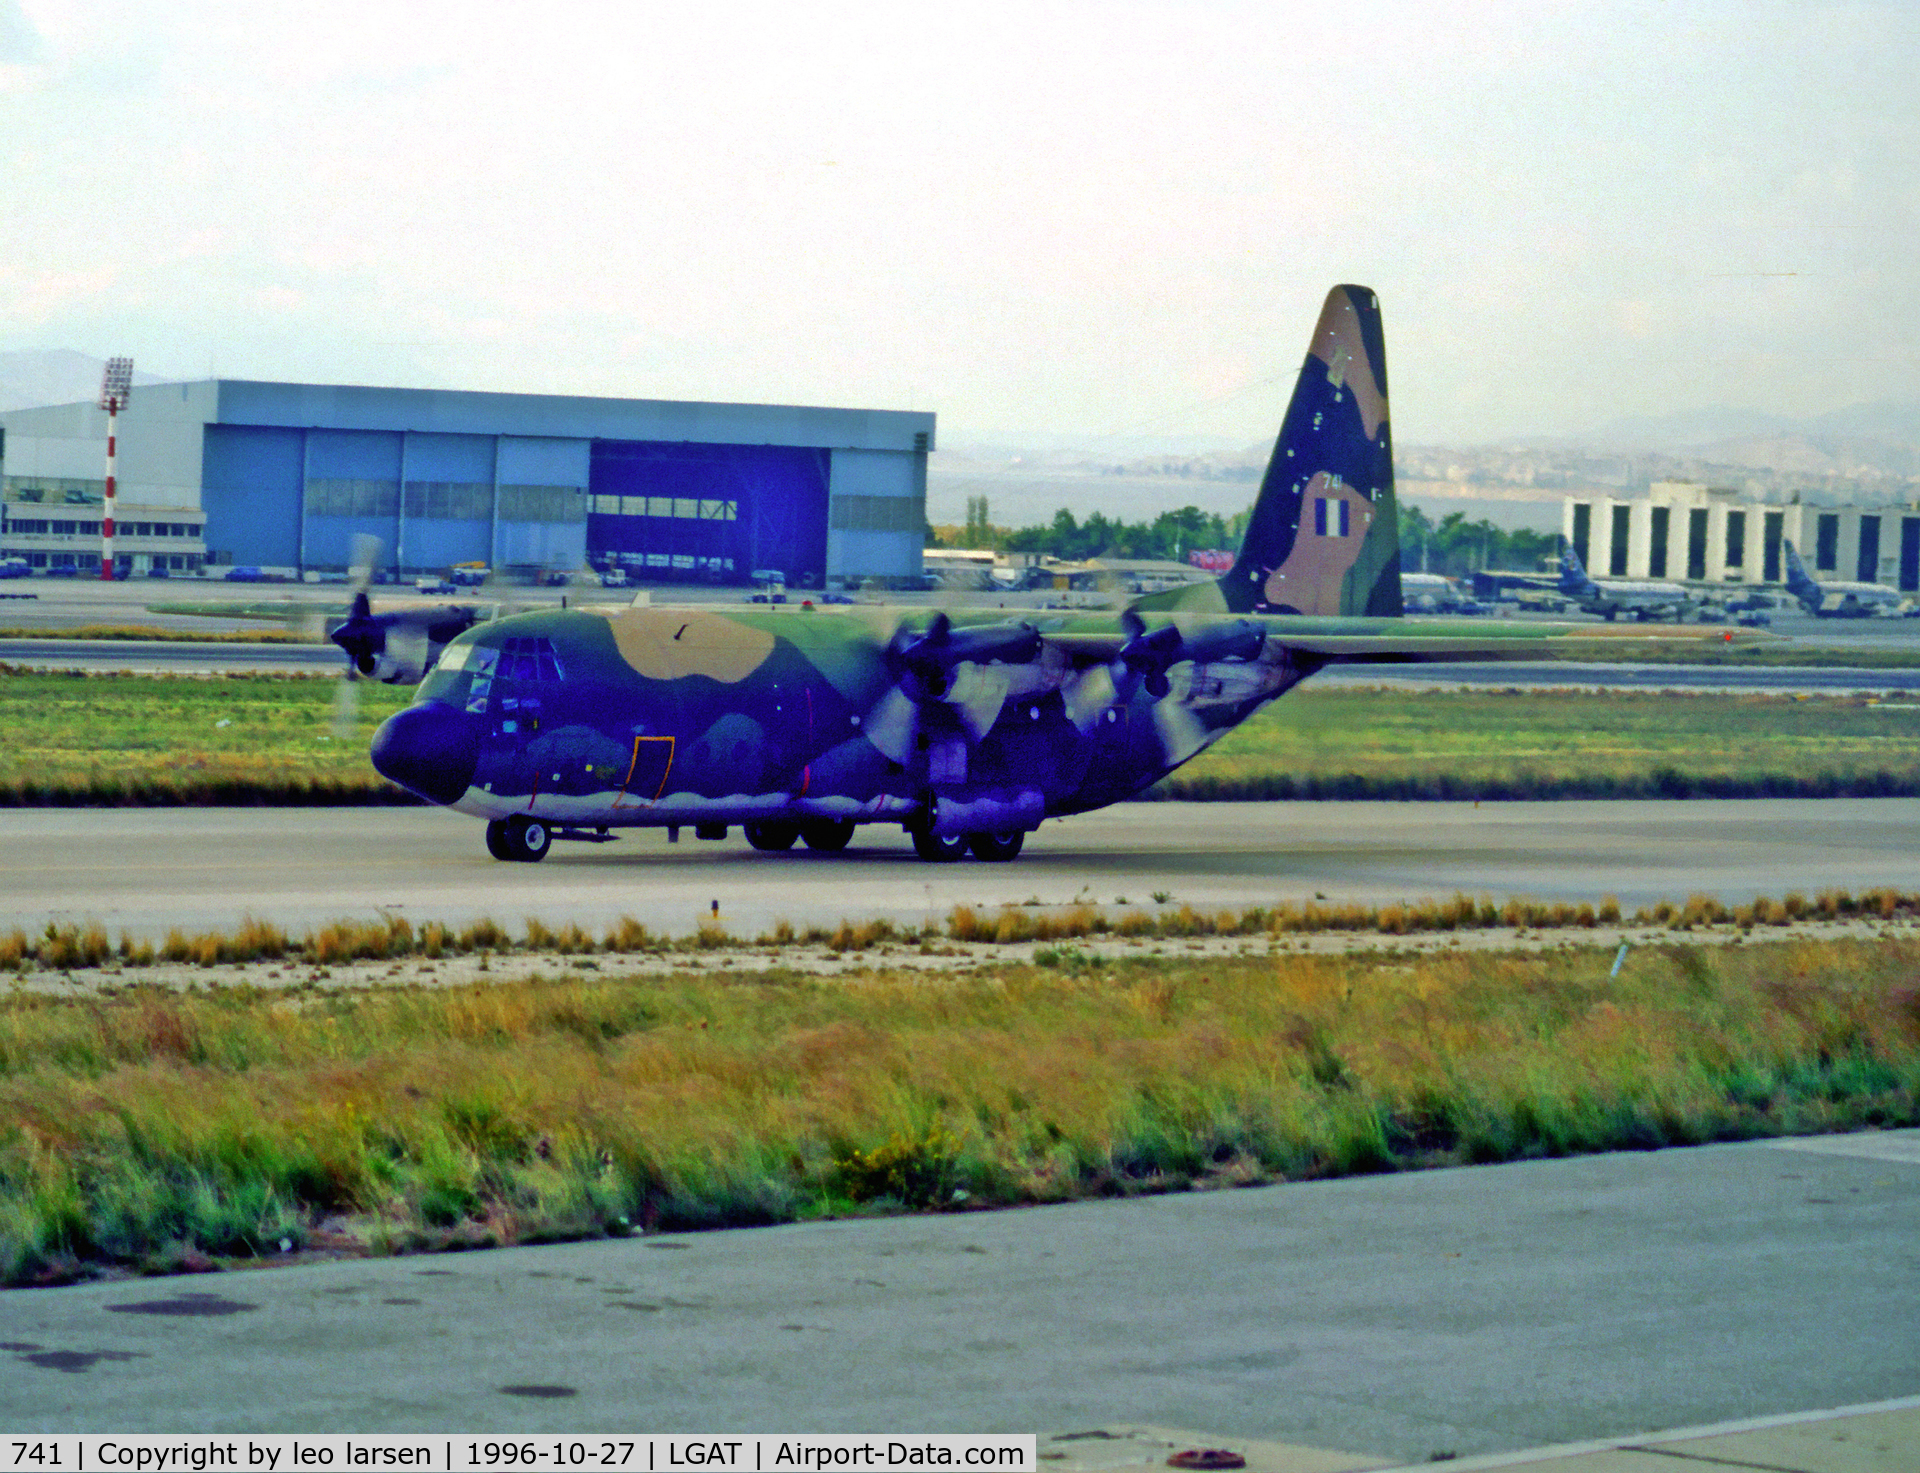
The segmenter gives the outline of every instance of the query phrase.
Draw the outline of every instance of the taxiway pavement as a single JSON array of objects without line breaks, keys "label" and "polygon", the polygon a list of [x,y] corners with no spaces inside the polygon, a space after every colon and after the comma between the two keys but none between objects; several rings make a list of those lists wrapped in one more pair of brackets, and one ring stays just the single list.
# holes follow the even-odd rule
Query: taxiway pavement
[{"label": "taxiway pavement", "polygon": [[1246,905],[1318,898],[1376,903],[1464,893],[1590,901],[1615,894],[1627,909],[1705,891],[1730,904],[1825,888],[1913,890],[1920,843],[1920,798],[1516,803],[1134,803],[1043,825],[1013,864],[924,864],[897,826],[864,826],[846,854],[758,854],[733,829],[725,842],[668,841],[662,830],[626,830],[614,844],[558,843],[542,864],[499,863],[486,855],[481,821],[437,809],[32,809],[6,812],[0,858],[0,922],[36,928],[48,921],[99,919],[113,931],[158,939],[169,927],[226,929],[250,912],[298,932],[343,916],[369,917],[382,910],[459,925],[487,915],[517,931],[524,916],[600,929],[628,914],[665,934],[686,934],[715,913],[729,932],[753,937],[783,918],[800,925],[882,917],[917,926],[944,919],[955,904]]},{"label": "taxiway pavement", "polygon": [[1920,1131],[1570,1159],[989,1213],[841,1222],[402,1259],[349,1261],[212,1277],[99,1284],[0,1294],[0,1423],[10,1431],[796,1430],[1048,1431],[1142,1422],[1370,1455],[1373,1467],[1900,1398],[1920,1389]]}]

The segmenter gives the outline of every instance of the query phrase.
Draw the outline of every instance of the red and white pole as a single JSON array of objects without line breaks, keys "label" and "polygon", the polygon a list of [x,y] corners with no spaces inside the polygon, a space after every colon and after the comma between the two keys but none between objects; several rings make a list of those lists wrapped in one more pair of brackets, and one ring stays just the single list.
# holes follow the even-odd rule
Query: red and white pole
[{"label": "red and white pole", "polygon": [[117,413],[127,402],[130,392],[132,359],[124,357],[110,358],[105,366],[99,405],[108,413],[102,524],[101,580],[111,581],[115,575],[113,545],[115,530],[116,492]]},{"label": "red and white pole", "polygon": [[109,401],[103,508],[101,566],[100,575],[103,580],[111,581],[114,574],[114,558],[113,547],[115,526],[116,492],[116,440],[117,401]]}]

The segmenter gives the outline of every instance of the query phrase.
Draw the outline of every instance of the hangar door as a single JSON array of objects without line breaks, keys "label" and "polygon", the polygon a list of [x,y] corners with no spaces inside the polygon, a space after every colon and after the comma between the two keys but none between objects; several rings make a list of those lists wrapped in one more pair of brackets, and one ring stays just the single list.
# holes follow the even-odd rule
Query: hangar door
[{"label": "hangar door", "polygon": [[756,571],[777,570],[795,587],[821,587],[825,571],[829,453],[812,448],[595,440],[591,447],[587,541],[588,560],[602,569],[621,568],[647,580],[748,583]]}]

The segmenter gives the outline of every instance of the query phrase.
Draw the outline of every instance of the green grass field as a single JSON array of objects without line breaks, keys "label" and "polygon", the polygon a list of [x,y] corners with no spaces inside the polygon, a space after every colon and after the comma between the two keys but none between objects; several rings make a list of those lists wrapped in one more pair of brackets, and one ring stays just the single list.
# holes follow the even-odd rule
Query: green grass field
[{"label": "green grass field", "polygon": [[[1920,794],[1920,703],[1873,704],[1863,699],[1637,692],[1366,691],[1308,686],[1290,694],[1153,790],[1161,798],[1506,798]],[[0,804],[338,803],[395,801],[401,795],[374,773],[365,755],[373,726],[411,699],[411,690],[363,684],[356,733],[338,741],[331,736],[334,682],[275,676],[86,676],[0,672]]]},{"label": "green grass field", "polygon": [[1076,958],[962,974],[618,976],[363,993],[129,990],[85,999],[16,993],[0,1001],[0,1282],[53,1282],[112,1267],[154,1272],[309,1245],[384,1251],[775,1222],[854,1213],[960,1209],[1920,1122],[1920,946],[1896,940],[1642,947],[1613,979],[1611,949],[1352,957]]},{"label": "green grass field", "polygon": [[351,736],[332,736],[334,681],[262,675],[187,677],[11,673],[0,674],[0,804],[95,803],[99,804],[310,803],[389,801],[398,793],[373,771],[366,755],[374,725],[412,699],[412,690],[363,683],[360,689],[359,719]]},{"label": "green grass field", "polygon": [[1867,699],[1709,693],[1446,690],[1419,693],[1308,687],[1284,698],[1155,788],[1154,796],[1193,799],[1352,798],[1494,799],[1613,797],[1890,795],[1920,793],[1920,703],[1871,704]]}]

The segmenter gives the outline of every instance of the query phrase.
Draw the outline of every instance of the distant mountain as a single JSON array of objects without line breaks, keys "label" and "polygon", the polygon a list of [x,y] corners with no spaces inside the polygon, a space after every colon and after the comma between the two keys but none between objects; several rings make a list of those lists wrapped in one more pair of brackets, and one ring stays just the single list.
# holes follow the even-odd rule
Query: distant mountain
[{"label": "distant mountain", "polygon": [[1701,453],[1747,442],[1803,440],[1817,447],[1851,441],[1920,448],[1920,403],[1883,402],[1853,406],[1819,415],[1797,418],[1729,406],[1715,406],[1657,416],[1630,417],[1611,421],[1586,434],[1553,437],[1561,444],[1578,443],[1613,449],[1677,453]]},{"label": "distant mountain", "polygon": [[[0,351],[0,411],[93,400],[98,397],[105,360],[68,349]],[[134,384],[148,384],[167,381],[165,377],[135,370]]]}]

